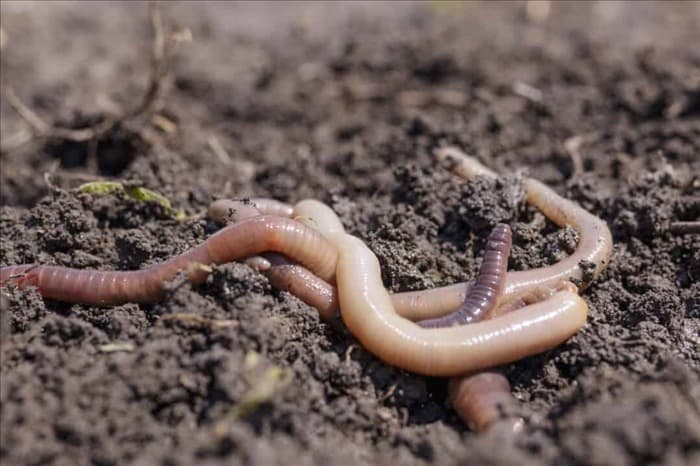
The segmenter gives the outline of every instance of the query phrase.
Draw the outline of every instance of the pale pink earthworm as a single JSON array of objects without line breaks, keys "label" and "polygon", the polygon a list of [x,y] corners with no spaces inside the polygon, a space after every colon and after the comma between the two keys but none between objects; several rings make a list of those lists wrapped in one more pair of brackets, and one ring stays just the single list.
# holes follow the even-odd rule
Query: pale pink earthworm
[{"label": "pale pink earthworm", "polygon": [[[518,295],[532,288],[545,288],[570,279],[579,280],[583,278],[581,263],[585,261],[594,265],[591,278],[595,278],[608,263],[612,246],[611,236],[607,225],[601,220],[573,203],[561,197],[543,184],[531,179],[526,179],[527,202],[539,209],[554,222],[559,225],[572,225],[579,233],[579,243],[574,254],[551,266],[525,271],[511,272],[507,274],[503,300],[516,300]],[[393,294],[391,298],[397,313],[407,319],[417,321],[439,317],[452,312],[463,304],[473,285],[471,281],[433,289]],[[472,178],[476,176],[496,176],[493,172],[474,159],[453,148],[448,148],[438,151],[438,158],[451,163],[453,172],[465,178]],[[328,299],[322,303],[315,303],[324,310],[323,316],[335,315],[331,307],[338,300],[332,288],[325,284],[316,283],[315,288],[324,289],[324,294]],[[303,270],[296,270],[294,265],[289,265],[285,274],[289,284],[297,275],[305,284],[314,281],[313,274]],[[303,217],[323,216],[322,222],[329,218],[333,219],[333,231],[341,231],[342,227],[332,211],[321,214],[312,208],[312,214],[299,210],[295,215]],[[222,221],[222,216],[214,209],[209,210],[215,220]],[[586,286],[588,282],[581,282],[581,288]]]},{"label": "pale pink earthworm", "polygon": [[[468,425],[480,431],[497,426],[511,432],[517,432],[523,429],[524,421],[517,415],[518,401],[513,397],[508,380],[499,372],[478,372],[451,377],[449,389],[451,402],[458,414]],[[475,321],[485,317],[492,318],[532,304],[538,300],[549,300],[558,290],[548,287],[543,289],[532,289],[496,310],[497,300],[485,299],[489,304],[483,312],[473,316]],[[304,211],[307,218],[314,219],[314,225],[327,235],[344,235],[342,226],[333,212],[326,206],[317,202],[306,202]],[[494,279],[485,281],[495,288],[503,282],[507,264],[502,256],[506,257],[510,244],[510,238],[503,238],[504,233],[510,230],[505,230],[494,235],[502,241],[493,241],[492,248],[500,254],[492,267],[482,267],[480,273],[492,274]],[[305,276],[297,275],[295,280],[314,281],[318,284],[312,290],[318,290],[323,281],[307,272]],[[558,289],[572,290],[572,284],[559,284]],[[556,305],[557,303],[548,301],[546,305]],[[489,261],[489,255],[485,254],[485,262]],[[378,274],[376,284],[381,287]],[[483,282],[477,277],[477,283]],[[334,289],[326,283],[327,288]],[[445,324],[451,324],[448,319]]]},{"label": "pale pink earthworm", "polygon": [[339,220],[332,210],[318,202],[308,202],[304,205],[324,206],[323,216],[301,208],[298,212],[311,219],[319,230],[337,247],[338,255],[336,277],[341,314],[344,322],[352,334],[371,352],[386,362],[400,368],[425,375],[454,376],[504,364],[554,347],[576,332],[585,323],[587,308],[585,303],[577,294],[566,291],[556,292],[547,302],[529,305],[515,313],[511,313],[488,321],[458,327],[431,329],[422,328],[396,314],[389,294],[382,285],[380,268],[377,258],[361,240],[345,233]]},{"label": "pale pink earthworm", "polygon": [[[569,225],[579,232],[579,241],[574,254],[551,266],[524,271],[508,272],[503,295],[503,300],[512,300],[525,290],[556,285],[562,281],[571,280],[578,280],[582,289],[602,271],[609,261],[612,248],[612,241],[609,229],[603,221],[566,199],[536,180],[526,179],[527,202],[541,210],[549,219],[560,226]],[[391,298],[397,313],[410,320],[417,321],[439,317],[451,312],[460,307],[474,283],[470,281],[428,290],[394,293]],[[478,176],[495,176],[494,173],[472,158],[453,148],[438,151],[438,157],[442,160],[449,160],[452,164],[452,170],[461,177],[471,178]],[[583,277],[582,263],[591,263],[593,267],[588,281],[582,281]],[[308,272],[298,271],[298,276],[309,276]],[[325,295],[332,296],[331,290],[326,290]]]},{"label": "pale pink earthworm", "polygon": [[360,341],[365,348],[387,363],[412,372],[435,376],[453,376],[505,364],[555,347],[575,333],[586,323],[587,304],[576,294],[565,291],[558,292],[545,302],[530,305],[516,312],[485,321],[463,326],[433,329],[424,329],[396,314],[389,294],[381,284],[381,272],[377,258],[362,241],[351,235],[337,233],[330,238],[339,254],[336,276],[341,315],[350,332]]},{"label": "pale pink earthworm", "polygon": [[313,229],[293,220],[277,216],[262,215],[246,219],[221,230],[196,247],[168,261],[138,271],[102,271],[73,269],[65,267],[45,265],[21,265],[0,268],[0,287],[13,282],[19,286],[36,286],[43,297],[54,299],[88,304],[107,305],[128,302],[153,302],[163,298],[165,284],[180,272],[184,272],[193,283],[202,282],[209,271],[205,266],[239,260],[266,251],[280,252],[305,266],[324,280],[333,282],[337,253],[325,238]]},{"label": "pale pink earthworm", "polygon": [[[605,222],[568,200],[537,180],[526,178],[524,182],[526,191],[526,202],[537,208],[554,223],[560,226],[570,225],[579,233],[579,241],[574,254],[551,266],[524,271],[508,272],[503,294],[504,300],[513,299],[526,290],[534,288],[552,286],[564,281],[575,280],[581,289],[585,288],[608,264],[612,250],[612,239],[609,228]],[[410,320],[417,321],[439,317],[454,311],[462,305],[473,284],[469,281],[428,290],[397,293],[392,295],[392,300],[398,314]],[[472,179],[477,176],[496,177],[495,173],[458,149],[450,147],[438,150],[437,155],[438,159],[447,164],[455,174],[465,179]],[[589,276],[584,276],[582,264],[592,264]]]}]

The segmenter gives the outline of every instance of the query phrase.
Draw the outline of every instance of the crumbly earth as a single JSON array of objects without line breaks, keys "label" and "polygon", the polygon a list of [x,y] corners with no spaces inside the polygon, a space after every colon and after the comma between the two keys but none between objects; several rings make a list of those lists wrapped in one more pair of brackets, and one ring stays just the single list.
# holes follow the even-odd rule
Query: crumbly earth
[{"label": "crumbly earth", "polygon": [[[104,269],[136,269],[187,250],[216,229],[201,213],[213,198],[267,196],[292,201],[315,196],[336,208],[347,228],[364,239],[381,260],[385,285],[392,290],[415,290],[474,277],[489,228],[501,220],[514,226],[514,248],[509,268],[519,270],[556,262],[575,248],[576,232],[556,228],[521,202],[523,173],[539,178],[609,222],[616,243],[611,266],[583,295],[591,308],[587,326],[561,347],[505,368],[528,423],[522,434],[473,433],[459,421],[446,400],[446,380],[421,377],[387,366],[359,347],[354,339],[320,322],[314,310],[286,293],[273,291],[264,277],[241,263],[220,266],[201,287],[175,282],[163,303],[102,308],[45,301],[33,290],[2,289],[0,298],[1,418],[0,460],[4,465],[367,464],[688,464],[700,463],[700,236],[670,234],[669,222],[700,218],[700,51],[697,47],[699,4],[556,3],[546,16],[541,3],[425,4],[163,4],[167,24],[189,27],[195,40],[178,48],[160,115],[172,124],[143,119],[124,123],[95,146],[37,139],[19,145],[26,124],[2,101],[0,260],[2,265],[32,262]],[[2,3],[2,81],[45,120],[74,127],[137,104],[146,87],[151,36],[146,5],[134,3]],[[116,195],[81,194],[76,189],[82,182],[113,178],[160,192],[191,217],[178,222],[159,206]],[[434,161],[433,149],[454,143],[506,177],[462,183]]]}]

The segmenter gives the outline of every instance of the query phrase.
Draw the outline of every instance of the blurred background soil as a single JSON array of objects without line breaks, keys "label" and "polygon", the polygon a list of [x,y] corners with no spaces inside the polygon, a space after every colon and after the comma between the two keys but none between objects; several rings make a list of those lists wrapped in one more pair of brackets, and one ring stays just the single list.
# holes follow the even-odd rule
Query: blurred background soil
[{"label": "blurred background soil", "polygon": [[[588,325],[559,349],[509,365],[505,370],[523,407],[528,427],[519,435],[473,433],[458,420],[446,401],[446,380],[420,377],[386,366],[346,336],[320,322],[315,311],[288,294],[272,290],[265,278],[242,264],[219,266],[203,286],[174,283],[166,301],[152,306],[128,304],[107,309],[42,300],[34,290],[3,289],[0,301],[0,459],[3,464],[179,465],[190,464],[700,464],[700,237],[670,233],[671,222],[699,220],[700,200],[700,3],[570,2],[433,3],[163,3],[160,9],[168,28],[189,28],[193,41],[178,45],[155,112],[114,127],[96,143],[35,138],[4,97],[0,106],[0,265],[34,262],[103,269],[135,269],[165,259],[201,241],[217,227],[200,215],[214,197],[272,196],[289,202],[315,196],[337,209],[349,231],[362,237],[381,259],[385,285],[393,291],[432,287],[474,277],[489,227],[503,220],[515,229],[510,269],[520,270],[555,262],[574,250],[575,232],[556,228],[521,203],[520,175],[533,175],[609,222],[616,247],[610,268],[583,294],[590,307]],[[148,84],[152,35],[147,4],[136,2],[2,2],[2,84],[49,124],[78,128],[138,106]],[[453,143],[507,176],[465,184],[436,165],[432,152]],[[111,179],[159,191],[189,217],[179,221],[162,207],[120,195],[91,195],[75,190],[81,183]]]}]

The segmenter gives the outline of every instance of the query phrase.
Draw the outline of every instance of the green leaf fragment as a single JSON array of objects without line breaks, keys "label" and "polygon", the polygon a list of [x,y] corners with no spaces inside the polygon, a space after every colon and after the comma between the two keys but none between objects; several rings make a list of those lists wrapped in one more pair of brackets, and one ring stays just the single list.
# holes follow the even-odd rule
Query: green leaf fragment
[{"label": "green leaf fragment", "polygon": [[161,194],[146,188],[135,186],[124,186],[122,183],[109,181],[96,181],[83,184],[77,188],[79,192],[99,195],[116,194],[123,194],[130,198],[140,202],[153,202],[161,206],[164,210],[165,214],[178,220],[182,220],[186,218],[184,211],[180,209],[177,210],[173,208],[169,200]]}]

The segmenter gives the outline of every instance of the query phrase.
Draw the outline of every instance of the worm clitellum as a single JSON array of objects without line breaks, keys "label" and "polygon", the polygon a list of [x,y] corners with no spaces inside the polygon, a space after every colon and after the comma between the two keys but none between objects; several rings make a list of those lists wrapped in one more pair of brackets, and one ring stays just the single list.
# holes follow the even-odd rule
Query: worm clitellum
[{"label": "worm clitellum", "polygon": [[99,305],[107,305],[128,302],[152,302],[162,299],[165,284],[180,272],[185,272],[194,284],[203,281],[208,272],[202,265],[219,264],[246,258],[265,251],[279,252],[302,264],[324,280],[333,281],[337,254],[333,246],[320,234],[313,229],[293,220],[276,216],[262,215],[243,220],[221,230],[196,247],[165,262],[138,271],[102,271],[73,269],[65,267],[45,265],[21,265],[0,268],[0,286],[12,283],[22,286],[36,286],[44,297],[65,301]]}]

